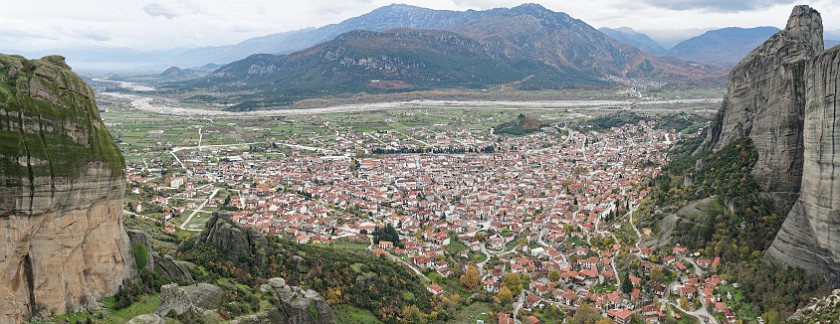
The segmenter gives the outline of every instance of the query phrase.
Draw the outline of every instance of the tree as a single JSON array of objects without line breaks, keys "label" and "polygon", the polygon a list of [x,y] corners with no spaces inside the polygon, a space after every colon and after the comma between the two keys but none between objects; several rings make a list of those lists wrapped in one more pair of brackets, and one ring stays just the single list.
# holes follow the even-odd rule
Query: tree
[{"label": "tree", "polygon": [[499,298],[499,303],[501,307],[505,307],[509,305],[513,302],[513,294],[511,290],[506,287],[503,286],[497,295],[498,300]]},{"label": "tree", "polygon": [[633,287],[631,282],[629,278],[629,273],[625,273],[621,283],[621,289],[623,293],[628,294],[631,292]]},{"label": "tree", "polygon": [[524,288],[521,278],[518,274],[514,273],[510,273],[505,275],[503,280],[504,286],[508,288],[514,295],[519,295]]},{"label": "tree", "polygon": [[766,324],[778,324],[782,323],[778,311],[774,310],[770,310],[761,315],[762,318]]},{"label": "tree", "polygon": [[651,269],[650,280],[652,281],[656,281],[664,278],[664,275],[661,267],[656,266]]},{"label": "tree", "polygon": [[469,266],[464,274],[460,278],[460,283],[471,291],[476,290],[479,286],[481,277],[480,276],[477,269],[473,266]]},{"label": "tree", "polygon": [[403,307],[403,316],[399,323],[412,324],[426,324],[426,315],[415,305],[407,305]]},{"label": "tree", "polygon": [[387,241],[391,241],[395,246],[402,247],[402,244],[399,239],[399,235],[394,227],[389,223],[384,227],[379,227],[374,230],[372,234],[373,236],[374,244],[378,244],[379,242],[383,240]]},{"label": "tree", "polygon": [[560,273],[556,269],[552,269],[548,274],[548,277],[550,281],[555,282],[559,280],[560,278]]},{"label": "tree", "polygon": [[578,309],[573,316],[569,322],[571,324],[596,324],[599,320],[604,319],[600,312],[586,303],[583,303]]}]

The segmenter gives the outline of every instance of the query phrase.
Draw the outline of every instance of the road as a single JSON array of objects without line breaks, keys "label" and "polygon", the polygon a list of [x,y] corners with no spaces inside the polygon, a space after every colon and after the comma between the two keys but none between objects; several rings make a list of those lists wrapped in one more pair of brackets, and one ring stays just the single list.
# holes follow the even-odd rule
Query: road
[{"label": "road", "polygon": [[[179,227],[182,230],[186,230],[186,226],[191,220],[209,201],[213,199],[220,189],[216,188],[211,194],[208,198],[208,199],[202,202],[188,217]],[[200,229],[198,230],[188,230],[189,231],[201,231]]]},{"label": "road", "polygon": [[514,303],[513,306],[514,307],[513,312],[512,318],[513,318],[515,323],[518,324],[522,322],[517,319],[517,316],[519,311],[522,307],[525,297],[525,290],[523,289],[519,296],[519,301]]}]

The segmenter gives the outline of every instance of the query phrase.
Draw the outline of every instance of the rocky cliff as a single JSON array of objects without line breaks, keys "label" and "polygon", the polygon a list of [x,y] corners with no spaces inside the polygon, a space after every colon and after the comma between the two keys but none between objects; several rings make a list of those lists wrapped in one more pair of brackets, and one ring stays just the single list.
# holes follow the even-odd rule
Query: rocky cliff
[{"label": "rocky cliff", "polygon": [[793,206],[776,238],[767,253],[768,257],[815,272],[826,272],[836,281],[840,272],[840,236],[834,235],[840,231],[840,180],[837,175],[840,171],[840,133],[840,114],[837,110],[840,100],[838,92],[840,85],[840,48],[834,48],[809,61],[804,72],[807,87],[804,117],[804,163],[800,197]]},{"label": "rocky cliff", "polygon": [[758,153],[758,160],[752,173],[764,192],[769,194],[783,211],[789,209],[799,190],[802,177],[803,153],[803,123],[806,99],[806,86],[805,69],[811,58],[823,50],[823,29],[821,16],[817,11],[807,6],[797,6],[793,10],[786,27],[753,51],[730,71],[729,88],[722,107],[711,127],[705,146],[717,150],[741,137],[748,137],[752,139]]},{"label": "rocky cliff", "polygon": [[807,6],[796,6],[793,11],[786,27],[755,50],[732,70],[728,94],[705,143],[706,148],[717,149],[741,137],[750,137],[754,142],[759,158],[751,173],[765,192],[777,202],[777,206],[787,217],[766,254],[768,258],[809,271],[828,274],[835,285],[840,275],[840,236],[834,235],[840,231],[840,153],[840,133],[836,130],[840,124],[838,112],[838,84],[840,80],[840,47],[824,52],[822,19],[819,12]]},{"label": "rocky cliff", "polygon": [[57,56],[28,61],[24,57],[0,55],[0,221],[3,227],[0,243],[0,322],[20,322],[32,316],[60,313],[86,306],[100,297],[116,292],[125,277],[133,273],[134,263],[122,222],[122,199],[125,185],[123,177],[123,158],[99,117],[92,90]]}]

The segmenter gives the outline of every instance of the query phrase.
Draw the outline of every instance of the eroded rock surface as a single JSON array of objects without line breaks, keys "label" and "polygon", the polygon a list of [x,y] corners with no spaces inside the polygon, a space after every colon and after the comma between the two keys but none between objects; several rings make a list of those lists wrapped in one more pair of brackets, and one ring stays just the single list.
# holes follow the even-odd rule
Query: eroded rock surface
[{"label": "eroded rock surface", "polygon": [[716,150],[739,138],[748,137],[752,139],[758,154],[758,159],[752,173],[764,192],[770,195],[781,209],[789,208],[799,190],[802,177],[803,153],[803,128],[806,98],[805,70],[811,59],[824,49],[822,19],[817,11],[807,6],[795,6],[785,29],[779,32],[753,51],[731,70],[728,91],[722,107],[711,128],[704,146]]},{"label": "eroded rock surface", "polygon": [[125,186],[123,157],[99,117],[92,90],[64,62],[62,57],[54,56],[36,60],[28,60],[19,56],[0,55],[0,222],[2,226],[0,244],[0,322],[23,322],[35,314],[63,313],[92,304],[91,300],[115,293],[125,278],[134,274],[134,260],[130,252],[128,239],[122,224],[122,200]]},{"label": "eroded rock surface", "polygon": [[310,289],[304,289],[300,287],[287,285],[283,278],[271,278],[268,283],[261,286],[260,291],[273,294],[276,301],[277,312],[282,323],[301,324],[310,324],[321,323],[325,324],[336,323],[335,319],[329,306],[322,296],[315,291]]},{"label": "eroded rock surface", "polygon": [[206,311],[219,308],[224,303],[224,291],[219,287],[214,285],[203,283],[182,287],[175,283],[161,286],[161,303],[159,308],[157,314],[161,315],[165,315],[172,311],[178,314],[182,314],[186,312],[191,312],[194,314],[201,314]]},{"label": "eroded rock surface", "polygon": [[822,272],[830,274],[836,283],[840,272],[840,236],[836,235],[840,230],[840,113],[837,109],[840,102],[838,91],[840,87],[840,46],[824,53],[810,61],[805,70],[807,85],[807,97],[804,126],[804,161],[802,183],[800,196],[788,215],[776,238],[767,253],[770,258],[814,272]]}]

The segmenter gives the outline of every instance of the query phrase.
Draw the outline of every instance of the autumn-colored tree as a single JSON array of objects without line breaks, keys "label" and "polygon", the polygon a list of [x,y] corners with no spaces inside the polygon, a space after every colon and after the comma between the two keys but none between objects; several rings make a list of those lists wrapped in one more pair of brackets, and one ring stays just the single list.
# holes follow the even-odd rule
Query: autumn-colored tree
[{"label": "autumn-colored tree", "polygon": [[651,269],[650,278],[651,281],[656,281],[664,278],[662,267],[657,267],[659,266],[655,267],[654,267]]},{"label": "autumn-colored tree", "polygon": [[497,295],[498,300],[501,307],[505,307],[509,305],[513,302],[513,294],[511,290],[506,287],[502,287]]},{"label": "autumn-colored tree", "polygon": [[472,291],[476,290],[479,286],[481,278],[479,274],[477,269],[473,266],[469,266],[464,274],[460,276],[460,283],[470,290]]},{"label": "autumn-colored tree", "polygon": [[415,305],[407,305],[403,307],[403,315],[401,319],[400,318],[400,323],[409,324],[426,324],[426,315]]},{"label": "autumn-colored tree", "polygon": [[508,288],[514,295],[519,295],[524,288],[521,277],[515,273],[509,273],[504,276],[503,283],[504,281],[504,286]]},{"label": "autumn-colored tree", "polygon": [[584,302],[578,309],[568,323],[573,324],[595,324],[604,318],[599,311],[588,304]]}]

